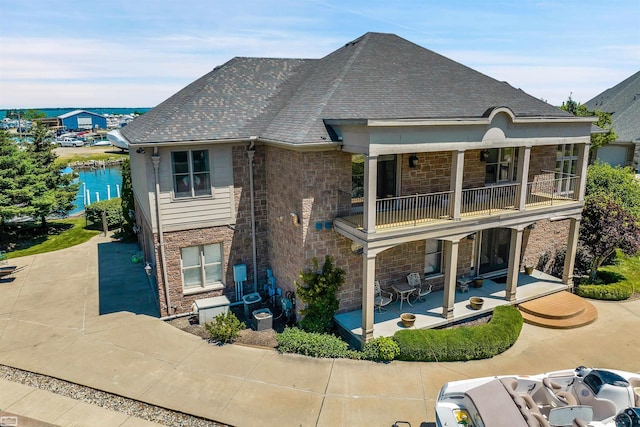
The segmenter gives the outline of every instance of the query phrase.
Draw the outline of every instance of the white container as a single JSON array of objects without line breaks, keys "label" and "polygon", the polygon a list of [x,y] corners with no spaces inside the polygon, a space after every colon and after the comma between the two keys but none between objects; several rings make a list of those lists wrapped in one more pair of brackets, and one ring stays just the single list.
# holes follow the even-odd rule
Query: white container
[{"label": "white container", "polygon": [[219,297],[214,297],[196,300],[193,304],[193,311],[198,314],[199,320],[199,324],[203,324],[212,320],[220,314],[227,314],[230,303],[229,299],[225,296],[217,296]]}]

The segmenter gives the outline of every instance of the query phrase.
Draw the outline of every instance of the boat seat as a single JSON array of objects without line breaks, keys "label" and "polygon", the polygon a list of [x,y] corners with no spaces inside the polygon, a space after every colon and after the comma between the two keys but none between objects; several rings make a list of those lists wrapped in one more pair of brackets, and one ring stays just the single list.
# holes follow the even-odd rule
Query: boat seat
[{"label": "boat seat", "polygon": [[576,398],[570,393],[562,390],[562,386],[554,382],[547,377],[543,378],[543,384],[544,388],[552,400],[552,405],[554,404],[564,406],[574,406],[578,405]]}]

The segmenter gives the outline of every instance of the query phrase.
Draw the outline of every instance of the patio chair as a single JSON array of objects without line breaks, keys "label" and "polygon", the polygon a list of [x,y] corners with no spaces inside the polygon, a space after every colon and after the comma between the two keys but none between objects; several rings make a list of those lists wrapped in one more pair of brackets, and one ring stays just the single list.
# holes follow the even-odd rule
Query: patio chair
[{"label": "patio chair", "polygon": [[388,305],[393,302],[393,294],[382,290],[378,281],[376,280],[374,283],[374,302],[375,310],[381,313],[388,311],[384,307]]},{"label": "patio chair", "polygon": [[415,288],[414,294],[416,298],[415,299],[422,302],[425,301],[425,296],[432,292],[432,286],[430,285],[423,284],[421,277],[419,273],[414,272],[407,275],[407,280],[410,286]]}]

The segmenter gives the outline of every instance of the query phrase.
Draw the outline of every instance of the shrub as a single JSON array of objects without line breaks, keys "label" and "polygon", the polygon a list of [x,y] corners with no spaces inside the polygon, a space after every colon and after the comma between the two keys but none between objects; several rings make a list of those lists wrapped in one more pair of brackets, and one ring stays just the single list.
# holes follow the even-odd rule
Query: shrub
[{"label": "shrub", "polygon": [[85,214],[87,222],[94,224],[101,228],[102,224],[102,211],[106,212],[107,223],[109,228],[116,227],[120,227],[124,220],[121,207],[121,198],[111,198],[113,199],[93,203],[85,207]]},{"label": "shrub", "polygon": [[287,328],[281,333],[277,335],[278,346],[278,350],[283,353],[293,353],[322,358],[360,358],[352,353],[358,353],[349,349],[348,344],[336,336],[322,333],[307,332],[295,327],[293,328]]},{"label": "shrub", "polygon": [[363,346],[361,358],[374,361],[390,361],[395,359],[400,353],[400,348],[393,338],[389,337],[380,337],[368,342]]},{"label": "shrub", "polygon": [[400,351],[398,359],[410,361],[464,361],[490,358],[505,351],[512,346],[519,336],[523,323],[522,317],[517,307],[507,306],[500,306],[495,308],[492,319],[485,325],[462,327],[453,329],[427,330],[402,330],[395,333],[394,338],[398,344]]},{"label": "shrub", "polygon": [[234,341],[239,336],[239,332],[246,327],[244,323],[239,321],[239,319],[230,310],[226,314],[224,313],[217,316],[213,321],[205,323],[205,328],[210,335],[212,340],[222,343],[229,343]]},{"label": "shrub", "polygon": [[620,283],[608,284],[604,283],[598,284],[582,284],[577,287],[575,293],[582,297],[600,300],[619,301],[629,299],[633,293],[633,287],[629,284],[625,282],[618,282]]},{"label": "shrub", "polygon": [[317,259],[313,258],[313,269],[311,270],[300,272],[301,283],[295,282],[297,289],[298,297],[307,306],[300,311],[304,317],[300,323],[300,327],[307,332],[330,332],[333,326],[333,317],[339,305],[336,295],[337,290],[343,285],[345,273],[342,269],[333,266],[333,258],[327,255],[322,269],[320,272]]}]

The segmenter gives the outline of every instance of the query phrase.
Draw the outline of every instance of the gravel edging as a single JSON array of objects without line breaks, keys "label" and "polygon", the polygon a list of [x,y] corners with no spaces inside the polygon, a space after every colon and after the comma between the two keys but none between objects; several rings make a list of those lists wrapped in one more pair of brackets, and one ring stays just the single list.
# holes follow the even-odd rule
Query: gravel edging
[{"label": "gravel edging", "polygon": [[30,372],[0,364],[0,378],[13,382],[22,384],[47,391],[76,400],[98,406],[106,409],[123,413],[127,415],[168,426],[211,427],[230,427],[226,424],[223,424],[195,416],[149,404],[92,388],[40,374]]}]

